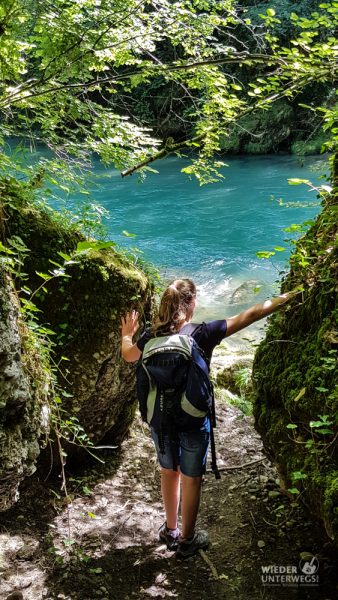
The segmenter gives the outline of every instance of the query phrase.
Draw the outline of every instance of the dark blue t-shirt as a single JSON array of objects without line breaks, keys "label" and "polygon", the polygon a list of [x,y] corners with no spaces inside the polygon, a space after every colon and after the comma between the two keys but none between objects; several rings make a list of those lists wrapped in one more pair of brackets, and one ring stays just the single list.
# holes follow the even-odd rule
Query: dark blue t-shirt
[{"label": "dark blue t-shirt", "polygon": [[[194,338],[204,354],[207,363],[209,368],[213,350],[222,340],[226,336],[227,328],[227,324],[226,320],[215,320],[207,323],[197,324],[188,324],[181,328],[180,334],[188,333]],[[210,425],[208,416],[200,418],[192,417],[183,412],[177,423],[177,431],[186,431],[203,429],[204,430],[209,430]],[[147,328],[142,334],[137,342],[137,346],[142,352],[147,341],[153,337],[151,328]],[[196,328],[191,332],[192,326]]]},{"label": "dark blue t-shirt", "polygon": [[[204,353],[207,362],[209,367],[214,348],[225,338],[227,330],[227,322],[224,320],[215,320],[202,324],[203,326],[199,328],[199,324],[192,324],[196,326],[196,330],[191,334],[198,344]],[[142,334],[137,342],[137,346],[142,352],[146,343],[152,336],[151,328],[147,328]],[[183,334],[191,327],[191,323],[182,327],[179,333]]]}]

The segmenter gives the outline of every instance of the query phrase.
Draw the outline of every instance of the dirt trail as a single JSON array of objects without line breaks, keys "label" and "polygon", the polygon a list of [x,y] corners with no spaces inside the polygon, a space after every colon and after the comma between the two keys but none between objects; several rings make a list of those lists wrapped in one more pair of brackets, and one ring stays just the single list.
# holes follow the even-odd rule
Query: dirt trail
[{"label": "dirt trail", "polygon": [[[199,525],[209,531],[211,546],[206,553],[180,563],[157,539],[157,531],[164,519],[159,491],[159,473],[152,444],[147,430],[137,419],[129,438],[123,443],[122,451],[107,452],[105,466],[96,462],[90,470],[69,476],[68,492],[74,500],[68,506],[63,503],[62,494],[56,486],[54,493],[37,477],[26,486],[16,507],[0,516],[0,598],[18,600],[62,599],[73,600],[125,600],[159,598],[187,600],[213,599],[218,600],[295,599],[334,600],[338,597],[337,560],[329,542],[321,537],[319,526],[309,519],[304,509],[280,492],[277,472],[264,456],[260,439],[253,427],[253,417],[245,417],[235,408],[220,402],[218,408],[217,449],[221,468],[253,463],[242,468],[225,470],[219,482],[209,472],[204,480]],[[274,580],[275,585],[263,585],[261,566],[292,567],[300,576],[299,560],[310,562],[313,555],[319,560],[319,585],[284,587]]]},{"label": "dirt trail", "polygon": [[[144,600],[154,598],[189,600],[213,599],[218,600],[338,600],[337,557],[328,540],[322,538],[320,525],[311,520],[303,507],[281,493],[277,472],[264,455],[260,438],[253,426],[253,418],[245,416],[237,409],[218,401],[216,440],[219,467],[223,469],[221,481],[216,481],[211,473],[207,473],[203,486],[201,507],[198,526],[208,530],[211,544],[207,552],[184,562],[177,561],[174,555],[158,542],[157,532],[164,519],[159,489],[159,471],[148,429],[137,419],[121,449],[105,451],[104,464],[96,462],[86,471],[67,473],[67,491],[72,500],[67,505],[60,481],[46,484],[38,474],[23,486],[20,500],[13,509],[0,515],[0,600]],[[232,350],[224,346],[212,360],[215,371],[233,362]],[[301,569],[307,563],[317,568],[312,585]],[[281,585],[280,578],[293,575],[293,586]],[[274,571],[268,580],[261,568],[271,565]],[[248,349],[247,345],[236,349],[243,355]]]}]

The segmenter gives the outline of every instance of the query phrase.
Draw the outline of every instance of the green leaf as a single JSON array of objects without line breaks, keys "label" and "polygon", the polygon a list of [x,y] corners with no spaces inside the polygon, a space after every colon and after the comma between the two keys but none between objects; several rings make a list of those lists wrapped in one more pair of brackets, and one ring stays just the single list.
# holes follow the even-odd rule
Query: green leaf
[{"label": "green leaf", "polygon": [[312,428],[321,427],[323,424],[323,422],[321,421],[310,421],[309,426]]},{"label": "green leaf", "polygon": [[267,15],[271,17],[275,16],[276,13],[274,9],[272,8],[268,8],[266,11]]},{"label": "green leaf", "polygon": [[261,259],[268,259],[272,256],[275,255],[275,252],[271,251],[258,251],[257,253],[256,251],[256,256]]},{"label": "green leaf", "polygon": [[111,241],[106,242],[94,241],[84,241],[77,244],[76,253],[80,253],[85,252],[91,250],[100,250],[102,249],[111,247],[116,246],[115,242]]},{"label": "green leaf", "polygon": [[26,298],[21,298],[21,302],[25,310],[29,311],[30,312],[42,312],[40,308],[39,310],[38,308],[34,303],[29,300],[24,299]]},{"label": "green leaf", "polygon": [[72,257],[71,256],[60,251],[58,251],[58,253],[61,257],[62,258],[67,261],[70,260],[71,260]]},{"label": "green leaf", "polygon": [[84,242],[78,242],[76,249],[76,253],[79,253],[95,248],[96,242],[82,241]]},{"label": "green leaf", "polygon": [[75,544],[75,540],[71,539],[66,539],[61,541],[63,542],[62,543],[67,547],[71,546]]},{"label": "green leaf", "polygon": [[1,242],[0,243],[0,252],[3,252],[7,254],[13,254],[11,255],[15,254],[15,252],[11,250],[7,247]]},{"label": "green leaf", "polygon": [[300,471],[294,471],[296,472],[292,472],[291,475],[292,481],[295,481],[305,479],[307,478],[307,474],[303,473]]},{"label": "green leaf", "polygon": [[288,429],[296,429],[298,426],[296,424],[290,423],[285,427]]},{"label": "green leaf", "polygon": [[131,233],[125,230],[123,230],[122,233],[125,237],[130,237],[132,238],[137,236],[137,234]]},{"label": "green leaf", "polygon": [[103,569],[99,567],[95,568],[89,568],[89,573],[95,574],[99,574],[103,572]]},{"label": "green leaf", "polygon": [[306,184],[310,184],[310,181],[305,179],[295,178],[291,178],[287,180],[289,185],[295,185]]},{"label": "green leaf", "polygon": [[296,402],[305,395],[306,391],[306,387],[303,387],[297,395],[293,400],[295,401],[293,402]]},{"label": "green leaf", "polygon": [[283,231],[290,233],[298,232],[301,231],[302,227],[300,224],[296,224],[292,223],[291,226],[284,228],[283,227]]},{"label": "green leaf", "polygon": [[62,268],[62,266],[58,263],[54,261],[51,259],[49,259],[49,262],[54,265],[60,268]]},{"label": "green leaf", "polygon": [[36,273],[37,275],[45,280],[47,280],[51,279],[51,274],[41,273],[43,272],[37,272],[36,270]]},{"label": "green leaf", "polygon": [[288,491],[290,493],[294,495],[296,495],[300,493],[298,489],[295,487],[291,487],[293,488],[289,488]]},{"label": "green leaf", "polygon": [[307,440],[305,444],[305,448],[309,449],[311,450],[314,446],[315,443],[314,440],[310,439],[308,440]]},{"label": "green leaf", "polygon": [[275,251],[280,252],[281,252],[285,251],[285,247],[275,246],[274,249]]},{"label": "green leaf", "polygon": [[323,429],[317,429],[316,432],[317,433],[325,435],[332,435],[334,432],[332,430],[325,428]]}]

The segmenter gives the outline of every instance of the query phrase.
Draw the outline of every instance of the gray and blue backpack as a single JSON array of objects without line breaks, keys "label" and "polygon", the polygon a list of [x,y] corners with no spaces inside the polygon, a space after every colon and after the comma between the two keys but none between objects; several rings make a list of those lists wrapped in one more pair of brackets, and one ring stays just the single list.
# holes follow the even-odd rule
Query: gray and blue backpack
[{"label": "gray and blue backpack", "polygon": [[204,326],[204,322],[200,325],[189,324],[184,327],[184,333],[180,333],[150,338],[146,343],[136,371],[137,377],[137,391],[141,416],[158,434],[159,440],[160,452],[164,453],[164,436],[168,435],[170,440],[174,440],[176,431],[194,429],[202,422],[207,415],[210,419],[210,435],[212,459],[212,469],[216,478],[220,478],[219,472],[217,468],[213,429],[215,425],[215,409],[213,388],[209,375],[208,365],[203,352],[197,342]]}]

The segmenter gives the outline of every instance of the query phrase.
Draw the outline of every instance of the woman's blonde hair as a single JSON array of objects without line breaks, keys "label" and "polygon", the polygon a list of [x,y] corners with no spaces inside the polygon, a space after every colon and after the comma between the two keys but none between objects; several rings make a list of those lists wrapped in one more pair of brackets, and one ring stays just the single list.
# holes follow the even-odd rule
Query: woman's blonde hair
[{"label": "woman's blonde hair", "polygon": [[154,335],[165,335],[178,331],[179,327],[187,318],[191,318],[192,314],[192,309],[191,305],[192,301],[196,296],[196,287],[193,281],[189,279],[176,279],[168,286],[162,295],[157,317],[153,325],[153,331]]}]

